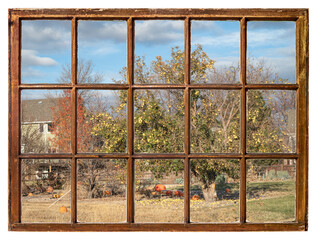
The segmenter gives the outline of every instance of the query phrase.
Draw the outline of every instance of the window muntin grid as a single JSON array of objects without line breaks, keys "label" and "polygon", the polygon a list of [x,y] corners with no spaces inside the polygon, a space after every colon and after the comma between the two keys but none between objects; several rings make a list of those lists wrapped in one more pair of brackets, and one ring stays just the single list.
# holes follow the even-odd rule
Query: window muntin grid
[{"label": "window muntin grid", "polygon": [[[291,84],[286,86],[280,85],[273,86],[269,84],[264,85],[250,84],[246,84],[245,65],[246,67],[246,18],[241,18],[240,23],[241,30],[240,34],[241,54],[240,52],[241,64],[241,73],[240,77],[241,83],[230,86],[226,86],[222,84],[215,84],[207,86],[201,85],[194,86],[190,84],[189,68],[190,44],[190,18],[186,18],[184,22],[185,30],[185,84],[179,84],[170,86],[164,85],[152,85],[148,86],[136,85],[133,82],[133,74],[134,18],[129,18],[127,22],[128,26],[128,51],[127,55],[128,61],[128,84],[121,85],[111,84],[81,86],[76,84],[77,56],[77,24],[78,20],[75,16],[72,21],[72,84],[65,84],[61,85],[53,84],[37,84],[39,85],[23,84],[18,85],[20,89],[71,89],[72,99],[72,152],[70,156],[72,157],[72,186],[76,181],[76,176],[74,173],[78,158],[86,158],[90,157],[99,158],[106,158],[121,157],[128,158],[128,195],[127,193],[128,208],[127,217],[128,223],[133,223],[133,212],[134,208],[132,188],[133,190],[134,172],[133,174],[134,160],[140,158],[148,158],[147,154],[135,154],[133,150],[133,96],[135,89],[165,89],[169,88],[184,89],[185,93],[184,99],[185,103],[185,140],[184,153],[178,154],[154,154],[149,157],[154,158],[170,158],[183,157],[185,166],[185,194],[189,192],[189,160],[202,157],[215,158],[240,158],[241,174],[240,199],[241,203],[240,212],[240,223],[245,223],[245,166],[246,159],[260,157],[256,154],[246,153],[246,130],[245,125],[246,121],[245,117],[246,113],[246,94],[248,89],[262,89],[295,90],[299,93],[299,83]],[[128,154],[116,155],[117,154],[105,155],[97,154],[93,155],[81,154],[77,153],[76,138],[76,105],[76,97],[78,89],[128,89]],[[194,154],[190,152],[189,129],[190,118],[189,109],[190,89],[221,89],[226,90],[235,89],[240,91],[241,95],[241,153],[232,155],[228,154]],[[285,158],[296,159],[301,155],[298,151],[299,147],[297,145],[297,151],[293,154],[262,154],[261,157]],[[185,197],[185,205],[184,209],[185,223],[189,224],[190,220],[189,215],[189,200],[188,193]],[[63,157],[66,155],[57,154],[55,155],[38,155],[37,157],[48,157],[58,158]],[[72,205],[76,208],[76,190],[72,192]],[[72,212],[72,222],[76,224],[76,210]],[[32,154],[28,155],[18,155],[25,158],[31,158]],[[297,126],[299,123],[300,119],[298,119]]]}]

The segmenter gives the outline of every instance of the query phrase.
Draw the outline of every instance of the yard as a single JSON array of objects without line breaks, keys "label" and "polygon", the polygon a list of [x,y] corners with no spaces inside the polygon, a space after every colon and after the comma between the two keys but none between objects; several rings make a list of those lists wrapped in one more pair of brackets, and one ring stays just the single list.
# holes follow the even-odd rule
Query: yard
[{"label": "yard", "polygon": [[[247,184],[247,220],[253,222],[293,221],[295,214],[295,183],[292,179],[282,181],[252,182]],[[207,202],[201,198],[198,200],[191,200],[191,222],[235,222],[239,221],[239,186],[235,183],[227,183],[226,185],[217,185],[218,200],[214,202]],[[22,222],[51,222],[66,223],[70,222],[70,194],[67,194],[53,205],[52,205],[57,199],[53,198],[53,194],[45,193],[22,197]],[[174,222],[178,223],[183,222],[183,216],[184,201],[182,197],[168,196],[161,195],[157,197],[152,197],[136,198],[135,205],[135,222]],[[91,199],[83,199],[78,201],[78,222],[126,222],[126,201],[124,197],[120,196],[107,196],[107,197]],[[193,185],[192,194],[199,192],[199,188]],[[61,195],[67,192],[63,190],[54,193]],[[65,212],[59,212],[63,206],[68,210]],[[231,190],[226,192],[226,188]]]}]

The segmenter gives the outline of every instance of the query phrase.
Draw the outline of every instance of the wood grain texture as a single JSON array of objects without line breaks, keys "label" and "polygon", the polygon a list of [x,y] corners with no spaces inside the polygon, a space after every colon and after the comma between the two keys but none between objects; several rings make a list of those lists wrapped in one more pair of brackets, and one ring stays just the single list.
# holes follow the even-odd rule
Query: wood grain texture
[{"label": "wood grain texture", "polygon": [[184,42],[185,50],[184,56],[185,60],[184,65],[185,63],[184,76],[184,82],[186,87],[184,91],[184,100],[185,112],[184,116],[185,120],[184,139],[184,152],[186,156],[184,160],[184,222],[189,224],[190,220],[190,159],[187,157],[190,153],[190,90],[187,85],[190,85],[190,72],[191,74],[190,65],[191,41],[191,23],[189,18],[186,18],[184,22]]},{"label": "wood grain texture", "polygon": [[133,148],[134,150],[134,92],[132,88],[134,81],[134,50],[135,26],[134,21],[131,17],[127,22],[127,63],[128,61],[127,68],[128,82],[129,86],[128,93],[128,132],[127,149],[129,157],[128,159],[127,170],[128,174],[127,181],[127,220],[130,224],[134,222],[134,207],[135,209],[134,202],[135,204],[134,197],[134,158],[132,157],[134,153]]},{"label": "wood grain texture", "polygon": [[[15,231],[300,231],[307,230],[308,222],[308,79],[308,9],[302,9],[9,9],[9,143],[9,229]],[[55,154],[20,154],[20,92],[24,89],[71,89],[72,117],[72,152],[68,154],[61,153]],[[71,159],[72,167],[71,224],[21,224],[20,167],[20,162],[22,158],[29,159]],[[22,19],[67,19],[72,21],[71,29],[72,43],[72,80],[70,84],[21,84],[20,79],[21,73],[21,30],[20,23]],[[185,178],[184,185],[185,194],[184,207],[185,224],[134,224],[134,159],[184,159]],[[77,179],[76,175],[78,159],[117,159],[127,159],[127,223],[117,224],[85,224],[77,223],[76,215],[77,195]],[[241,147],[239,153],[190,153],[190,89],[235,89],[241,91]],[[190,160],[199,158],[222,159],[240,159],[240,223],[234,224],[199,224],[190,222]],[[185,114],[184,153],[151,154],[134,152],[134,89],[184,89]],[[127,153],[77,153],[77,89],[117,89],[128,90],[128,124]],[[134,20],[142,20],[158,19],[179,19],[184,20],[184,39],[185,53],[184,84],[134,84],[134,45],[135,37]],[[246,223],[246,159],[265,159],[267,158],[278,159],[297,159],[296,206],[296,222],[261,224]],[[249,89],[292,90],[297,91],[297,146],[296,153],[246,153],[246,93]],[[191,84],[190,79],[190,24],[190,20],[233,20],[240,21],[240,61],[241,67],[239,84]],[[77,20],[87,20],[125,20],[127,24],[127,84],[77,84],[78,27]],[[271,21],[296,21],[296,52],[297,84],[247,84],[246,79],[246,59],[247,41],[246,32],[247,22],[252,20]]]},{"label": "wood grain texture", "polygon": [[56,232],[65,231],[110,231],[180,231],[209,231],[213,232],[224,231],[290,231],[305,231],[305,226],[304,224],[289,222],[291,223],[278,223],[256,224],[252,224],[248,223],[244,224],[200,224],[196,223],[182,224],[139,224],[133,223],[111,224],[80,224],[82,223],[74,224],[13,224],[11,230],[16,231],[58,231]]},{"label": "wood grain texture", "polygon": [[71,220],[72,224],[77,222],[77,161],[75,157],[74,157],[77,152],[77,89],[73,86],[76,86],[77,82],[77,77],[78,55],[78,25],[77,18],[74,17],[71,22],[71,39],[72,43],[71,54],[71,82],[72,86],[71,93],[71,111],[72,109],[71,116],[71,150],[73,156],[71,162]]},{"label": "wood grain texture", "polygon": [[9,174],[8,172],[9,180],[9,229],[11,224],[20,222],[21,218],[20,189],[21,191],[20,174],[20,161],[18,157],[20,150],[20,106],[20,92],[18,87],[20,82],[20,56],[21,36],[20,21],[18,17],[10,15],[9,18],[9,31],[10,35],[9,48],[9,68],[10,72],[9,81],[9,89],[10,95],[9,104],[9,145],[10,143],[9,151]]},{"label": "wood grain texture", "polygon": [[296,206],[297,220],[300,223],[305,223],[306,231],[308,227],[308,116],[309,112],[308,105],[308,74],[309,52],[308,45],[309,47],[308,26],[308,13],[304,16],[299,18],[296,24],[297,54],[297,80],[299,84],[299,88],[297,91],[297,152],[299,153],[299,157],[297,163],[297,202]]},{"label": "wood grain texture", "polygon": [[138,9],[67,9],[10,9],[9,11],[14,14],[24,18],[57,18],[61,17],[70,19],[74,16],[81,18],[92,18],[96,19],[100,17],[105,17],[115,19],[126,19],[130,17],[145,19],[152,18],[170,18],[184,19],[187,17],[199,18],[218,19],[227,18],[234,19],[238,19],[243,17],[247,17],[251,19],[260,18],[270,19],[271,18],[283,20],[284,19],[291,20],[295,20],[300,16],[305,16],[307,9],[206,9],[202,8],[192,9],[144,9],[146,8]]}]

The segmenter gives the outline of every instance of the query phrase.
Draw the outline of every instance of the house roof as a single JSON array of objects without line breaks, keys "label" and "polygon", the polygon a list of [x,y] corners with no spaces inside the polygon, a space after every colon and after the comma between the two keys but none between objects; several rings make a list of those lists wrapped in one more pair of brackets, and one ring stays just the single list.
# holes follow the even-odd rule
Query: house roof
[{"label": "house roof", "polygon": [[58,99],[59,98],[49,98],[45,99],[38,99],[26,100],[22,100],[21,108],[22,118],[22,123],[25,122],[48,122],[52,121],[52,107],[56,107]]}]

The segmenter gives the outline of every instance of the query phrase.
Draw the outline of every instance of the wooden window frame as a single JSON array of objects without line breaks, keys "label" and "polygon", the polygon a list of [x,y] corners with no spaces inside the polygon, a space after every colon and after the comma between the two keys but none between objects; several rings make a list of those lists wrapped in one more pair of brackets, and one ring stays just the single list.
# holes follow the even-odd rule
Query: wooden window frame
[{"label": "wooden window frame", "polygon": [[[308,72],[308,9],[9,9],[9,16],[9,230],[16,231],[298,231],[307,230],[308,226]],[[20,93],[22,89],[71,89],[72,120],[71,154],[21,154],[20,149]],[[185,142],[184,153],[178,154],[142,154],[133,152],[133,100],[134,89],[183,89],[185,105]],[[76,117],[77,113],[76,102],[78,89],[126,89],[128,93],[128,145],[126,154],[82,154],[77,152],[76,139],[77,124]],[[89,158],[101,159],[118,158],[124,158],[128,159],[127,208],[127,223],[109,224],[77,223],[76,177],[77,159],[87,159]],[[190,89],[236,89],[241,91],[241,150],[239,154],[195,154],[190,151]],[[236,223],[224,224],[194,223],[190,222],[190,185],[189,180],[190,174],[189,161],[196,158],[235,158],[240,159],[241,174],[240,205],[240,221]],[[134,20],[162,19],[179,20],[184,20],[185,60],[185,84],[160,84],[146,85],[134,84]],[[134,159],[152,159],[179,158],[184,159],[185,190],[184,205],[184,223],[134,223]],[[39,20],[41,19],[62,20],[71,20],[71,39],[72,45],[71,76],[71,84],[21,84],[21,20]],[[241,66],[240,83],[228,85],[223,84],[195,85],[190,85],[190,26],[191,20],[236,20],[240,22],[240,60]],[[42,159],[42,158],[65,159],[71,159],[71,223],[21,223],[21,183],[20,170],[21,159]],[[78,20],[127,20],[127,58],[128,80],[127,84],[101,84],[77,85],[77,54]],[[295,222],[275,223],[252,223],[246,222],[246,160],[260,158],[296,159],[296,218]],[[246,153],[246,93],[248,89],[296,90],[297,120],[296,144],[296,153]],[[247,21],[296,21],[296,84],[247,84],[246,79],[246,57],[247,41],[246,34]]]}]

